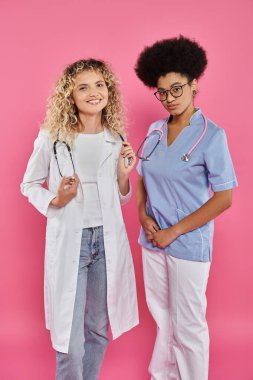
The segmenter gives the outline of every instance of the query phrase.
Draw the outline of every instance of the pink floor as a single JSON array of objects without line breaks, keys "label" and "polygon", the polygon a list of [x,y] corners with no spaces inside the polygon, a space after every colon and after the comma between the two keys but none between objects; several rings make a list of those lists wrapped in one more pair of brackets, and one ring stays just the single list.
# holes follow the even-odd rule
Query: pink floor
[{"label": "pink floor", "polygon": [[[34,322],[26,326],[27,330],[22,329],[14,331],[6,331],[1,333],[0,353],[1,357],[0,374],[0,380],[54,380],[54,352],[51,347],[48,333],[44,329],[42,320],[38,326],[34,325]],[[210,363],[210,373],[209,380],[253,380],[253,327],[251,321],[234,321],[234,323],[227,324],[214,318],[209,318],[211,338]],[[155,329],[150,330],[150,321],[147,315],[140,326],[110,344],[104,362],[101,373],[100,380],[146,380],[150,379],[147,372],[147,368],[152,348],[152,344],[154,337]],[[223,326],[221,330],[217,329],[218,325]],[[22,317],[20,322],[22,325]]]}]

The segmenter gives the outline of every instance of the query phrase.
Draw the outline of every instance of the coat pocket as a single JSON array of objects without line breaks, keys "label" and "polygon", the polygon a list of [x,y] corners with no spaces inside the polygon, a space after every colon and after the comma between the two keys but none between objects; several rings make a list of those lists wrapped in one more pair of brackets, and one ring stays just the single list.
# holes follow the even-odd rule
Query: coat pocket
[{"label": "coat pocket", "polygon": [[48,261],[53,262],[55,261],[56,253],[57,232],[56,228],[57,227],[49,225],[52,223],[48,223],[46,230],[46,242],[45,246],[46,262]]},{"label": "coat pocket", "polygon": [[44,284],[44,295],[45,311],[46,325],[48,329],[52,328],[52,322],[54,306],[55,282],[56,255],[57,249],[57,231],[54,225],[53,227],[49,221],[48,223],[46,231],[45,263]]},{"label": "coat pocket", "polygon": [[59,208],[49,205],[47,213],[47,218],[60,218],[64,210],[64,207],[66,206]]}]

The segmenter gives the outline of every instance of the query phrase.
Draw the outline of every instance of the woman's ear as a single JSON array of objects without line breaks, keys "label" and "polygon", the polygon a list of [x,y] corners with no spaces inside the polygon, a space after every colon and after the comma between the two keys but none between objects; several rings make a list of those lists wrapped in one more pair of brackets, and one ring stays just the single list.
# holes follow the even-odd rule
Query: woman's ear
[{"label": "woman's ear", "polygon": [[198,83],[196,79],[193,79],[191,83],[191,88],[193,96],[196,96],[198,89]]}]

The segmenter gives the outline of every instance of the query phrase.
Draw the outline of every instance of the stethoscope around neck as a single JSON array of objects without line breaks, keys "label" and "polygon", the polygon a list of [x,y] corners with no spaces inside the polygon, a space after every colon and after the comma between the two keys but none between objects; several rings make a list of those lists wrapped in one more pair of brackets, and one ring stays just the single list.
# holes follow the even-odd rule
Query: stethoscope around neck
[{"label": "stethoscope around neck", "polygon": [[190,160],[190,157],[192,153],[201,141],[206,133],[207,129],[207,118],[203,115],[202,114],[204,121],[204,128],[202,133],[198,140],[196,142],[190,149],[187,153],[183,154],[183,156],[181,158],[182,161],[187,162]]},{"label": "stethoscope around neck", "polygon": [[[72,165],[73,169],[73,176],[76,172],[72,152],[70,147],[68,143],[59,139],[59,135],[58,133],[57,139],[54,141],[53,146],[53,150],[54,156],[56,161],[60,176],[63,177],[63,175],[60,169],[57,153],[57,144],[64,144],[66,147],[71,160]],[[125,140],[123,136],[117,131],[115,131],[119,136],[123,143],[125,142]],[[125,161],[125,166],[126,168],[129,164],[129,160],[126,156]]]},{"label": "stethoscope around neck", "polygon": [[54,141],[53,146],[53,150],[55,159],[57,163],[57,165],[59,172],[60,176],[63,177],[63,175],[60,169],[60,168],[57,155],[57,144],[64,144],[66,147],[68,151],[71,161],[73,169],[73,176],[75,172],[76,172],[74,163],[71,149],[68,143],[64,141],[59,140],[59,138],[58,138]]},{"label": "stethoscope around neck", "polygon": [[[144,161],[149,161],[150,157],[157,147],[161,141],[164,136],[164,130],[163,132],[164,125],[168,123],[169,119],[165,119],[165,120],[161,125],[159,128],[152,129],[147,135],[139,147],[136,154],[138,158]],[[159,137],[157,142],[154,147],[149,154],[145,157],[139,155],[139,152],[142,147],[147,139],[151,136],[150,135],[154,133],[154,132],[159,134]],[[202,113],[202,116],[204,120],[204,128],[202,133],[194,145],[190,148],[188,152],[183,154],[181,157],[181,161],[187,162],[189,161],[192,153],[196,148],[202,140],[207,130],[207,119]]]}]

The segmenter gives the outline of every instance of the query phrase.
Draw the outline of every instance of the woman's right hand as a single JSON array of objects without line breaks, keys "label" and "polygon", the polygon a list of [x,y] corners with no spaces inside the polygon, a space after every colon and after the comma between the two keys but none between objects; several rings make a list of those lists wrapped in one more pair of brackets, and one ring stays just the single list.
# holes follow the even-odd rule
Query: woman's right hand
[{"label": "woman's right hand", "polygon": [[63,177],[59,185],[57,192],[57,196],[52,200],[50,204],[56,207],[60,208],[64,206],[72,200],[77,194],[77,190],[79,182],[79,179],[76,173],[74,176],[70,177]]},{"label": "woman's right hand", "polygon": [[155,220],[150,217],[147,215],[144,216],[140,218],[140,222],[146,235],[148,241],[152,241],[153,239],[153,233],[158,231],[160,229]]}]

